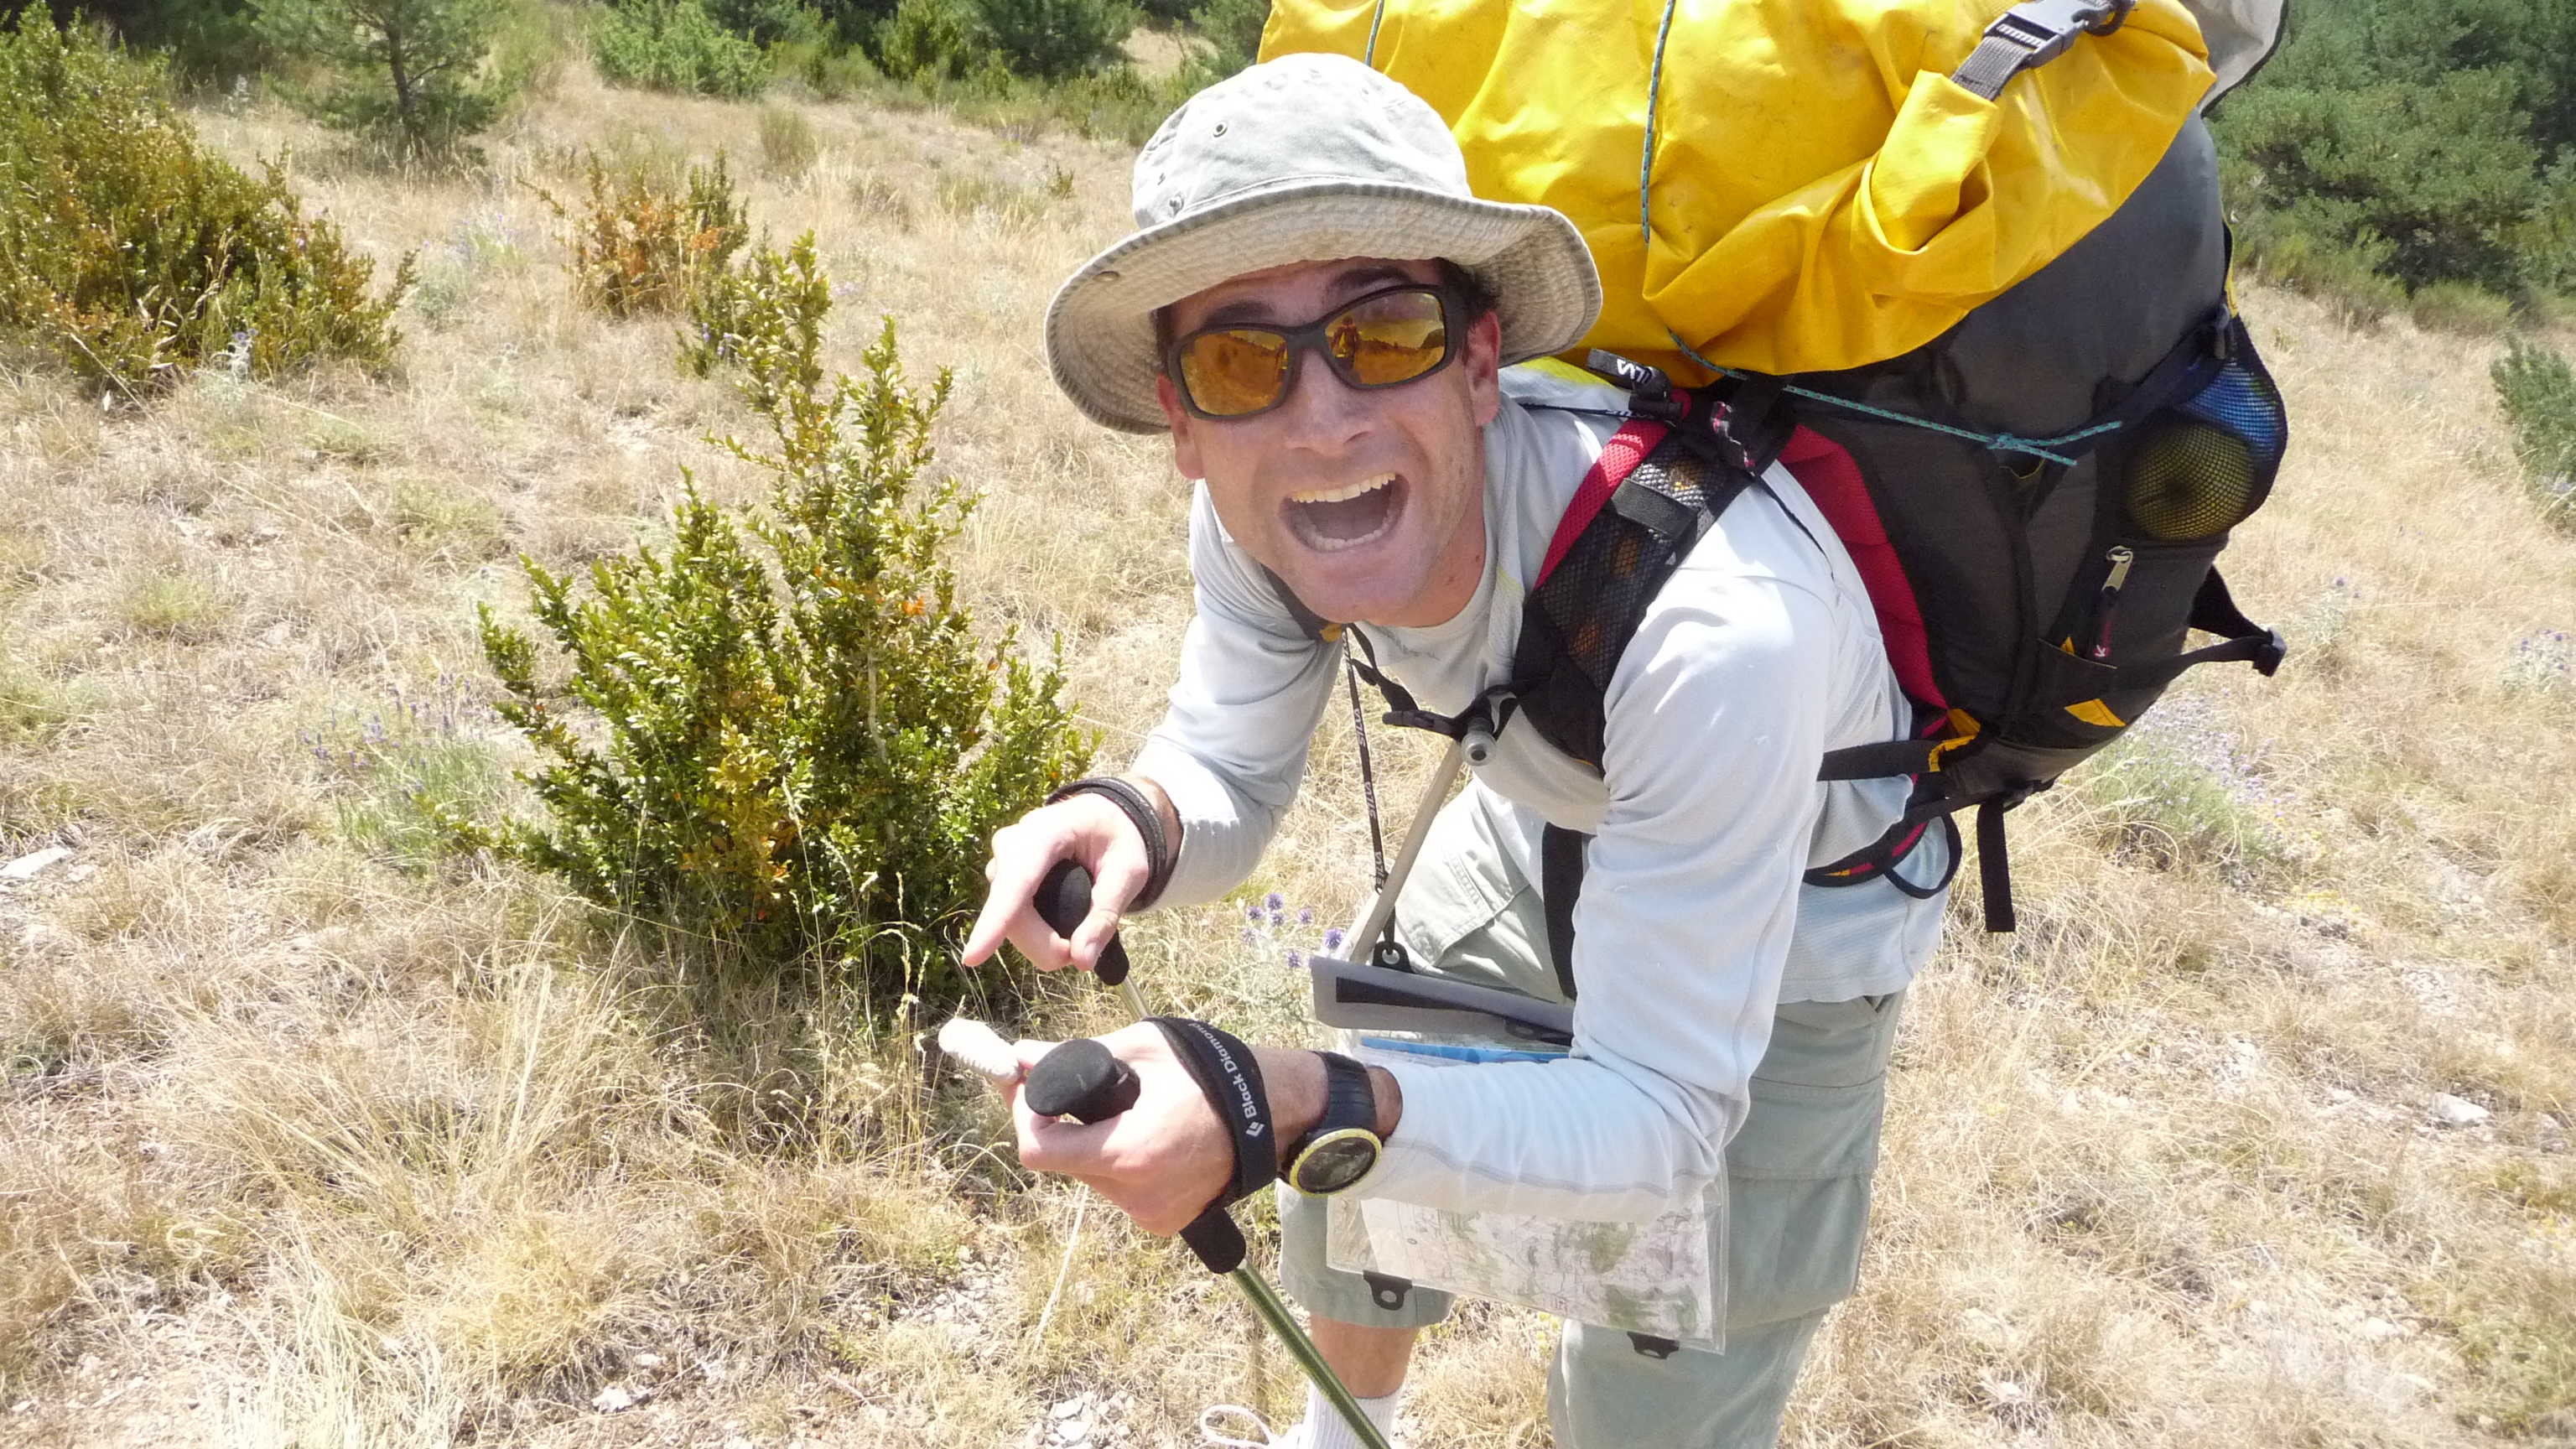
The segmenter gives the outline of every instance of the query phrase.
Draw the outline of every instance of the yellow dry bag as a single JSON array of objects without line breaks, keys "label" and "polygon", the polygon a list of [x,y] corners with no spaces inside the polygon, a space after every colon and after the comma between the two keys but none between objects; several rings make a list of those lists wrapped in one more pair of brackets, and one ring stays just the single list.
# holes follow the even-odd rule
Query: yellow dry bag
[{"label": "yellow dry bag", "polygon": [[2002,0],[1275,0],[1261,55],[1320,50],[1360,57],[1425,98],[1453,127],[1478,195],[1555,206],[1581,226],[1602,273],[1605,309],[1586,342],[1702,382],[1712,375],[1691,358],[1778,375],[1856,367],[1912,351],[2049,262],[2111,214],[2159,161],[2214,80],[2198,24],[2177,0],[2140,0],[2106,33],[2082,33],[2045,63],[1976,90],[1953,78],[2006,9]]}]

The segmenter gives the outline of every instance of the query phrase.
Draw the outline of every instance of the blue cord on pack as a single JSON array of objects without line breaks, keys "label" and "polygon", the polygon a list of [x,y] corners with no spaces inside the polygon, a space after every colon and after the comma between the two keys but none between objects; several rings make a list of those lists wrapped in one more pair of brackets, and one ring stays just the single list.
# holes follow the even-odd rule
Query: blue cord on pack
[{"label": "blue cord on pack", "polygon": [[[1783,382],[1786,393],[1883,420],[1949,435],[1984,446],[1991,451],[2020,454],[2071,467],[2078,460],[2056,449],[2120,428],[2120,421],[2106,422],[2050,438],[2030,439],[2007,433],[1984,434]],[[1651,177],[1660,87],[1667,44],[1678,0],[1666,0],[1651,61],[1640,170],[1640,244],[1651,249]],[[1681,352],[1714,374],[1742,380],[1754,374],[1709,361],[1668,327],[1667,335]],[[1375,30],[1372,26],[1371,47],[1373,52]],[[1381,15],[1385,0],[1378,0]]]}]

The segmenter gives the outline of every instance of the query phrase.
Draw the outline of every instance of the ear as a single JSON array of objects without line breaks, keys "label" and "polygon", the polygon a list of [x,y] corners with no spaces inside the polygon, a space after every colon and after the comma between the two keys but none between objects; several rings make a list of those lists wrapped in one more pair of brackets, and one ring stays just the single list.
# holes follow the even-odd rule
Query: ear
[{"label": "ear", "polygon": [[1205,478],[1195,434],[1196,419],[1182,405],[1175,385],[1167,374],[1158,374],[1156,380],[1156,396],[1170,429],[1176,468],[1182,476],[1195,482]]},{"label": "ear", "polygon": [[1459,364],[1465,369],[1475,423],[1480,427],[1492,422],[1499,410],[1499,381],[1500,325],[1498,312],[1489,311],[1468,328]]}]

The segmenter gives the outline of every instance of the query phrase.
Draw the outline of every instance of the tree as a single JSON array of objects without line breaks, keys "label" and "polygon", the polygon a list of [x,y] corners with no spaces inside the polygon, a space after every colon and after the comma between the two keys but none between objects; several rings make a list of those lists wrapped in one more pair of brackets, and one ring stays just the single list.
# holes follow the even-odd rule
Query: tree
[{"label": "tree", "polygon": [[489,125],[506,101],[503,84],[482,74],[484,57],[503,10],[504,0],[258,0],[259,29],[280,52],[323,62],[334,74],[319,88],[290,91],[300,106],[327,124],[369,135],[409,160],[434,160],[452,155],[465,138]]}]

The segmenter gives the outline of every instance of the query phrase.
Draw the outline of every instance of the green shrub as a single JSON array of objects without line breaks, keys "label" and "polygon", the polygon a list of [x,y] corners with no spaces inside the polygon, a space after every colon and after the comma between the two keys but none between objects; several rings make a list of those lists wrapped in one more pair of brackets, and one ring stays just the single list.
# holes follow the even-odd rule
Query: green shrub
[{"label": "green shrub", "polygon": [[254,0],[260,31],[269,44],[286,55],[322,62],[329,78],[317,86],[288,85],[288,99],[324,124],[356,133],[403,159],[422,162],[457,155],[465,140],[495,120],[508,98],[501,75],[483,75],[483,60],[503,16],[503,0]]},{"label": "green shrub", "polygon": [[749,235],[745,205],[736,198],[723,154],[705,166],[693,165],[676,181],[644,162],[630,162],[612,170],[594,152],[586,157],[586,193],[577,214],[544,190],[537,193],[568,224],[575,288],[584,301],[618,317],[686,310],[702,288],[720,276]]},{"label": "green shrub", "polygon": [[2565,358],[2545,346],[2518,338],[2510,340],[2506,354],[2494,364],[2491,375],[2533,494],[2549,518],[2562,526],[2576,527],[2576,374]]},{"label": "green shrub", "polygon": [[2231,732],[2220,726],[2202,700],[2169,698],[2102,752],[2075,778],[2094,811],[2093,821],[2103,844],[2116,854],[2161,869],[2210,867],[2235,880],[2287,862],[2294,854],[2279,825],[2279,811],[2261,771]]},{"label": "green shrub", "polygon": [[986,838],[1084,767],[1091,747],[1060,703],[1060,665],[1031,666],[1004,640],[979,642],[942,558],[973,502],[953,480],[924,486],[932,425],[949,392],[945,373],[925,392],[904,380],[890,320],[865,355],[866,376],[815,384],[822,308],[808,238],[784,258],[764,251],[747,271],[782,288],[746,306],[785,325],[736,357],[748,376],[744,395],[770,428],[775,452],[734,451],[774,475],[766,508],[745,512],[709,502],[687,485],[666,548],[645,547],[592,564],[585,589],[526,560],[536,619],[569,672],[562,692],[539,683],[539,645],[483,611],[484,656],[506,692],[498,708],[547,758],[528,778],[548,815],[462,836],[561,874],[595,902],[717,941],[747,965],[821,959],[857,969],[871,987],[954,1000],[964,981],[948,956],[980,896]]},{"label": "green shrub", "polygon": [[193,130],[165,101],[158,69],[106,49],[83,33],[57,31],[38,9],[0,38],[0,209],[0,339],[51,357],[104,390],[134,394],[223,354],[247,374],[272,375],[321,358],[342,358],[379,371],[389,365],[398,334],[389,321],[413,273],[407,256],[383,294],[369,293],[372,263],[350,251],[330,223],[303,218],[298,200],[275,167],[257,180],[201,149]]},{"label": "green shrub", "polygon": [[978,16],[968,0],[903,0],[878,30],[876,43],[877,59],[887,73],[901,80],[928,81],[963,78],[976,63],[983,44]]},{"label": "green shrub", "polygon": [[2406,307],[2408,299],[2404,286],[2379,270],[2386,248],[2352,244],[2327,237],[2286,216],[2257,214],[2239,232],[2247,261],[2273,280],[2326,302],[2356,326],[2372,326]]},{"label": "green shrub", "polygon": [[873,90],[883,78],[864,50],[855,46],[826,41],[783,41],[769,49],[774,75],[795,81],[821,101],[838,101]]},{"label": "green shrub", "polygon": [[1122,43],[1136,26],[1137,14],[1124,0],[973,0],[983,36],[1011,73],[1043,81],[1059,81],[1100,70],[1123,61]]},{"label": "green shrub", "polygon": [[643,88],[740,98],[758,94],[769,82],[769,65],[756,43],[718,23],[699,0],[626,0],[608,10],[593,32],[593,54],[602,77],[613,83]]},{"label": "green shrub", "polygon": [[2442,281],[2428,284],[2415,292],[2409,303],[2410,316],[2421,329],[2472,336],[2487,336],[2502,332],[2512,323],[2514,307],[2509,299],[2473,283]]},{"label": "green shrub", "polygon": [[501,806],[509,778],[489,747],[466,728],[477,708],[466,701],[462,682],[443,673],[423,698],[407,698],[398,690],[391,704],[362,716],[335,710],[324,726],[298,734],[330,799],[339,834],[361,849],[412,870],[428,870],[447,857],[453,844],[446,821],[482,817]]},{"label": "green shrub", "polygon": [[830,27],[818,9],[804,0],[702,0],[710,18],[723,28],[764,48],[784,43],[808,43],[821,40]]},{"label": "green shrub", "polygon": [[696,295],[680,350],[680,365],[700,377],[708,376],[721,364],[737,364],[746,373],[742,384],[755,411],[767,417],[786,406],[790,396],[804,396],[823,382],[819,358],[821,330],[831,305],[829,279],[820,272],[809,232],[783,256],[767,246],[754,253],[744,268],[720,274]]},{"label": "green shrub", "polygon": [[821,143],[811,123],[801,111],[773,106],[764,108],[759,119],[759,132],[765,171],[774,177],[791,182],[802,179],[820,156]]},{"label": "green shrub", "polygon": [[1255,61],[1270,7],[1269,0],[1203,0],[1194,22],[1209,48],[1203,55],[1194,56],[1189,71],[1188,87],[1192,92],[1241,71]]}]

